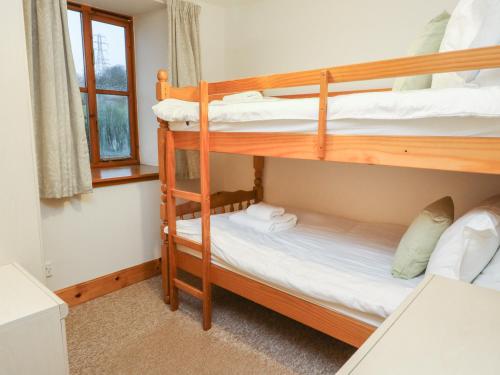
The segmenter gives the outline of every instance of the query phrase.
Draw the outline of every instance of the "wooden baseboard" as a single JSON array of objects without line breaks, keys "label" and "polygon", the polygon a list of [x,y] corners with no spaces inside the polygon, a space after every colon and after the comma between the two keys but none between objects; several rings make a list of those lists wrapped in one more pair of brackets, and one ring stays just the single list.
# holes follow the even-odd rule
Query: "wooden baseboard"
[{"label": "wooden baseboard", "polygon": [[160,266],[161,260],[157,259],[125,269],[88,281],[78,284],[54,292],[71,307],[88,301],[152,277],[160,274],[161,270]]}]

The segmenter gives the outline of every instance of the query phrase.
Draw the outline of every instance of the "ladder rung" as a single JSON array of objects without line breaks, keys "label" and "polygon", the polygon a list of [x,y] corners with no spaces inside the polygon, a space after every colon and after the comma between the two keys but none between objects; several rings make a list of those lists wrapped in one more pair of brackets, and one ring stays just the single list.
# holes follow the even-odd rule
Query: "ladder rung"
[{"label": "ladder rung", "polygon": [[203,248],[201,244],[182,237],[176,235],[172,235],[173,240],[176,244],[183,245],[197,251],[202,252]]},{"label": "ladder rung", "polygon": [[200,290],[178,279],[174,279],[174,283],[175,287],[176,287],[198,299],[202,300],[203,298],[203,292]]},{"label": "ladder rung", "polygon": [[185,191],[174,189],[172,189],[172,194],[174,197],[184,199],[190,201],[197,202],[201,202],[202,199],[201,194],[192,192]]}]

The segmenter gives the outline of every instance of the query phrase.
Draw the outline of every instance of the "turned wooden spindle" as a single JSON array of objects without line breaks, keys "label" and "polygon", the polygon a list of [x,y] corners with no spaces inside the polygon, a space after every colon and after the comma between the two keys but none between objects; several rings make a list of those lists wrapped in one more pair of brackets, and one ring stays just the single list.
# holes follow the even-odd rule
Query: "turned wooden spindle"
[{"label": "turned wooden spindle", "polygon": [[168,74],[166,70],[162,69],[160,69],[157,74],[156,95],[156,100],[161,101],[168,98],[169,97],[169,93],[170,85],[168,81]]}]

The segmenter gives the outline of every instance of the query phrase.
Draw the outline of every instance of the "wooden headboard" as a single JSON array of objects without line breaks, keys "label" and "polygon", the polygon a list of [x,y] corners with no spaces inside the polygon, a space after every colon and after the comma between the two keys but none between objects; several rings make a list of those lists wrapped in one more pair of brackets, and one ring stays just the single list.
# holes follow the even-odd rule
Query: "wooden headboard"
[{"label": "wooden headboard", "polygon": [[[222,191],[211,194],[210,199],[212,214],[237,211],[245,208],[252,204],[259,202],[263,200],[263,188],[262,179],[264,164],[264,157],[254,156],[253,165],[254,163],[254,185],[253,189],[248,191],[242,190],[234,191],[230,192],[226,191]],[[201,211],[201,207],[200,203],[190,201],[188,202],[177,205],[176,210],[177,217],[181,219],[189,219],[197,217],[196,214]]]}]

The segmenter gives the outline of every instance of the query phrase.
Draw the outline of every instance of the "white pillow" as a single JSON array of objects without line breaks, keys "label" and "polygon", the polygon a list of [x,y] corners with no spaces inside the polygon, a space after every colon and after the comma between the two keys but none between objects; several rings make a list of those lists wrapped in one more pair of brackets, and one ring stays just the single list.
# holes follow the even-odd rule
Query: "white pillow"
[{"label": "white pillow", "polygon": [[[408,52],[408,56],[413,56],[425,54],[435,53],[439,51],[440,47],[450,16],[448,12],[444,11],[439,15],[431,20],[425,27],[424,29],[412,43]],[[395,80],[393,87],[393,91],[401,91],[423,89],[431,88],[432,80],[432,76],[431,74],[406,77],[400,77]]]},{"label": "white pillow", "polygon": [[[444,52],[474,48],[485,47],[500,44],[500,0],[461,0],[453,12],[449,22],[440,48],[440,52]],[[470,86],[475,87],[491,86],[500,84],[500,69],[487,70],[433,74],[432,88],[445,88]]]},{"label": "white pillow", "polygon": [[486,201],[481,206],[470,211],[460,218],[445,231],[438,242],[434,251],[431,256],[427,267],[426,274],[434,274],[462,281],[471,282],[484,268],[492,258],[500,245],[500,194]]},{"label": "white pillow", "polygon": [[494,289],[500,291],[500,251],[497,250],[496,254],[493,258],[474,281],[473,284],[488,288]]}]

